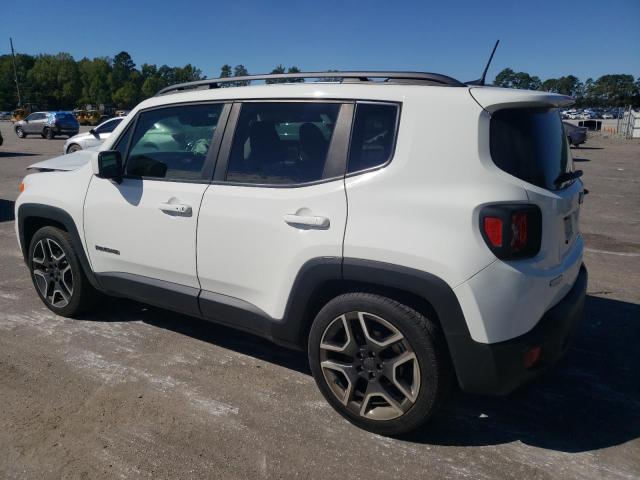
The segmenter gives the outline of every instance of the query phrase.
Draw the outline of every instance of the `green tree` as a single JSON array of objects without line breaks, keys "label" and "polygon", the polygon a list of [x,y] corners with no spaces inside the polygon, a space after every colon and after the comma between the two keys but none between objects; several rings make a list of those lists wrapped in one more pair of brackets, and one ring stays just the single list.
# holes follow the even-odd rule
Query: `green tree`
[{"label": "green tree", "polygon": [[595,81],[592,92],[598,104],[601,105],[624,106],[630,104],[636,92],[636,87],[633,75],[623,74],[610,74],[602,76]]},{"label": "green tree", "polygon": [[76,106],[82,106],[89,104],[97,106],[102,104],[106,105],[111,102],[111,90],[109,82],[109,78],[111,71],[111,67],[110,60],[105,57],[99,57],[92,60],[84,58],[78,62],[78,66],[82,91],[81,97],[73,104]]},{"label": "green tree", "polygon": [[135,68],[135,64],[129,54],[124,51],[122,51],[116,55],[113,60],[112,77],[112,85],[114,89],[118,89],[130,80],[130,76]]},{"label": "green tree", "polygon": [[[15,109],[18,105],[18,99],[15,81],[12,59],[10,55],[2,55],[0,58],[0,109],[9,111]],[[21,96],[23,104],[30,102],[31,89],[28,80],[28,73],[36,62],[33,56],[22,54],[16,54],[16,67],[20,89]]]},{"label": "green tree", "polygon": [[221,67],[220,76],[220,78],[227,78],[232,76],[232,69],[231,65],[227,64],[226,64]]},{"label": "green tree", "polygon": [[494,85],[507,88],[535,90],[539,89],[543,85],[538,76],[532,76],[525,72],[514,72],[511,68],[506,68],[499,72],[494,81]]},{"label": "green tree", "polygon": [[[239,64],[234,67],[234,77],[239,77],[248,76],[249,74],[248,70],[246,69],[244,65],[240,64]],[[233,83],[236,86],[245,86],[249,85],[250,81],[238,81]]]},{"label": "green tree", "polygon": [[117,107],[122,108],[132,108],[138,101],[138,97],[139,95],[138,90],[133,82],[126,82],[123,86],[113,93],[112,98]]},{"label": "green tree", "polygon": [[82,92],[79,74],[78,65],[69,53],[60,53],[55,55],[41,55],[37,56],[33,66],[27,76],[31,89],[31,97],[33,102],[38,104],[39,108],[60,109],[68,109],[72,108]]},{"label": "green tree", "polygon": [[[287,73],[301,73],[301,71],[297,66],[293,66],[288,68]],[[292,79],[291,82],[296,82],[300,83],[305,81],[304,78],[295,78],[297,79]]]},{"label": "green tree", "polygon": [[[286,72],[285,68],[282,64],[279,64],[269,73],[274,74],[282,74]],[[268,84],[281,83],[286,82],[286,80],[278,79],[275,79],[271,80],[266,80],[267,85]]]}]

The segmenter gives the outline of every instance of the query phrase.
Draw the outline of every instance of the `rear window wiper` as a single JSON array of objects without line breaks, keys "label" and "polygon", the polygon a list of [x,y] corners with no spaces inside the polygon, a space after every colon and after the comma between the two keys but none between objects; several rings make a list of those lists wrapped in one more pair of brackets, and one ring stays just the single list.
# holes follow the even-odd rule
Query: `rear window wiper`
[{"label": "rear window wiper", "polygon": [[579,178],[583,175],[583,171],[581,170],[574,170],[576,171],[568,172],[564,172],[557,177],[553,182],[555,186],[561,185],[562,184],[568,181],[573,180]]}]

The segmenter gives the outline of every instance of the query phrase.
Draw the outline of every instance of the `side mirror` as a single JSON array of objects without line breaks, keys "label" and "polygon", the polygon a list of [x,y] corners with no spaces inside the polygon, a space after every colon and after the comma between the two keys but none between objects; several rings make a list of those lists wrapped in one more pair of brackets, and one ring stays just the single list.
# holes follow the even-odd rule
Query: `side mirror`
[{"label": "side mirror", "polygon": [[122,183],[122,159],[119,151],[111,150],[97,152],[96,156],[92,160],[93,173],[98,177],[112,180],[118,183]]},{"label": "side mirror", "polygon": [[99,138],[99,134],[97,133],[95,129],[91,128],[93,129],[90,129],[89,133],[96,137],[97,138]]}]

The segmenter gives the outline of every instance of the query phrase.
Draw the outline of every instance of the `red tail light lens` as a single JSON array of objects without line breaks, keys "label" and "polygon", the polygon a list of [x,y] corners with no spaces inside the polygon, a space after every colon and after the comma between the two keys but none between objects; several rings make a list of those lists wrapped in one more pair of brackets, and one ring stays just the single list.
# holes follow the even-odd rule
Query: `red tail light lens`
[{"label": "red tail light lens", "polygon": [[484,232],[492,246],[497,247],[502,247],[502,238],[503,223],[500,218],[492,217],[485,217],[483,224]]},{"label": "red tail light lens", "polygon": [[519,252],[526,248],[527,244],[527,237],[528,215],[527,213],[519,212],[512,215],[511,227],[512,233],[511,246],[512,252]]},{"label": "red tail light lens", "polygon": [[484,207],[480,213],[480,227],[482,235],[487,245],[496,256],[501,259],[510,259],[536,256],[540,249],[542,230],[542,217],[540,209],[534,205],[499,204]]}]

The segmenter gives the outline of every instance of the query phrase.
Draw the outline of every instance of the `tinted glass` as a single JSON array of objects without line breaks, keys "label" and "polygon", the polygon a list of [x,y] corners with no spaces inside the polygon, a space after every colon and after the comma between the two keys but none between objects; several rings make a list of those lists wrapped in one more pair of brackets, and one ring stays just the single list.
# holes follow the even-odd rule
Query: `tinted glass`
[{"label": "tinted glass", "polygon": [[297,184],[321,180],[340,104],[328,103],[245,103],[242,107],[235,133],[228,166],[227,180],[233,182],[264,184]]},{"label": "tinted glass", "polygon": [[101,133],[109,133],[113,131],[120,123],[123,119],[116,119],[107,122],[96,128],[96,132],[100,134]]},{"label": "tinted glass", "polygon": [[206,156],[223,107],[222,103],[201,105],[179,106],[153,110],[141,113],[138,118],[126,164],[126,173],[132,176],[194,180],[201,178]]},{"label": "tinted glass", "polygon": [[74,116],[72,114],[68,113],[56,113],[54,115],[56,119],[61,120],[75,121],[76,120]]},{"label": "tinted glass", "polygon": [[112,149],[117,150],[121,153],[121,157],[124,161],[126,151],[133,128],[132,126],[133,122],[131,122],[127,127],[125,133],[121,135],[117,142],[118,143]]},{"label": "tinted glass", "polygon": [[348,173],[355,172],[382,165],[390,159],[393,150],[397,120],[398,106],[389,104],[357,104],[351,142],[348,166]]},{"label": "tinted glass", "polygon": [[493,113],[491,120],[490,146],[492,159],[499,168],[512,175],[525,181],[540,187],[552,190],[558,187],[553,183],[561,174],[572,171],[572,164],[560,116],[557,109],[527,108],[503,109]]}]

